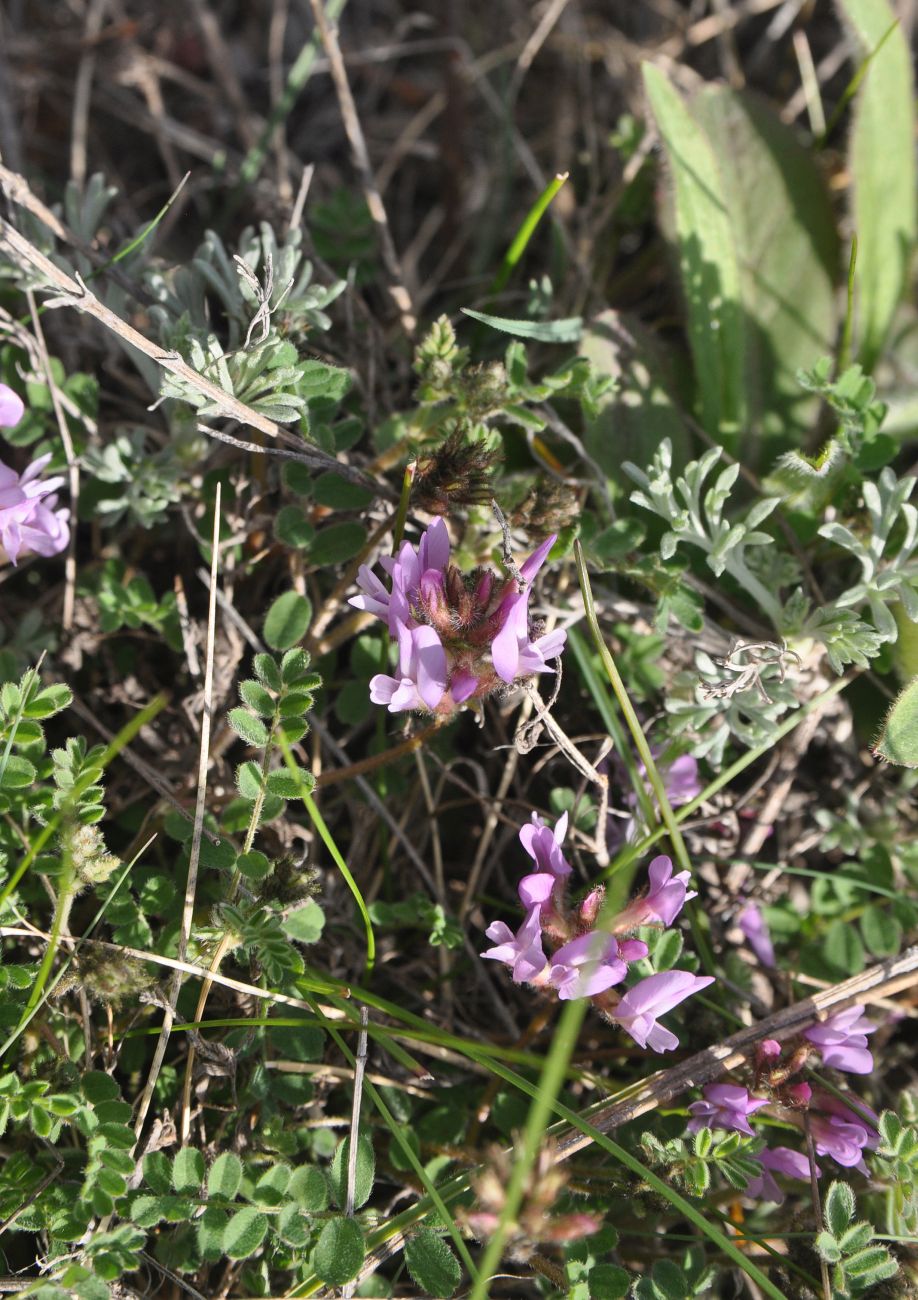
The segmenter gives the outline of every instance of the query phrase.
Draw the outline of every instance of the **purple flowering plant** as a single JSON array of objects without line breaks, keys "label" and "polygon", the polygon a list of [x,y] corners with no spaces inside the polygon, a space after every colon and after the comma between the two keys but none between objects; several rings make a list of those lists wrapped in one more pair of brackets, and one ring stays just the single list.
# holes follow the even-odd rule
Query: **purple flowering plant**
[{"label": "purple flowering plant", "polygon": [[529,608],[533,582],[545,562],[557,535],[549,535],[520,566],[518,574],[505,578],[484,567],[464,575],[450,560],[451,548],[447,525],[438,517],[425,529],[416,545],[404,540],[394,556],[380,559],[387,583],[364,564],[358,574],[359,594],[350,598],[349,604],[382,619],[398,649],[398,675],[377,674],[370,683],[371,700],[387,706],[389,712],[420,711],[448,718],[459,709],[531,675],[552,672],[551,662],[561,654],[567,637],[564,628],[545,633]]},{"label": "purple flowering plant", "polygon": [[551,828],[536,814],[519,830],[519,841],[538,869],[519,880],[518,895],[526,911],[523,922],[515,933],[503,920],[492,923],[485,932],[495,945],[482,952],[483,957],[509,966],[513,980],[556,995],[561,1001],[587,997],[603,1018],[620,1026],[641,1048],[660,1053],[675,1049],[680,1041],[672,1031],[658,1023],[658,1019],[713,982],[713,978],[677,969],[651,973],[624,988],[630,965],[648,957],[648,944],[635,934],[640,926],[670,927],[694,892],[688,888],[689,872],[674,873],[670,858],[660,855],[649,864],[647,890],[610,918],[603,917],[603,886],[592,889],[578,905],[568,900],[568,884],[573,870],[561,849],[569,826],[566,812]]}]

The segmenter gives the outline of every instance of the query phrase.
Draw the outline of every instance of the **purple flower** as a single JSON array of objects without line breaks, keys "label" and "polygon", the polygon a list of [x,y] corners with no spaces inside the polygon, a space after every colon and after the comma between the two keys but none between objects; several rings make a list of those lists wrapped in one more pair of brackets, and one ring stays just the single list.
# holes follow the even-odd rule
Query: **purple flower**
[{"label": "purple flower", "polygon": [[648,869],[650,887],[647,894],[632,901],[617,917],[614,924],[617,930],[633,929],[641,925],[660,924],[664,926],[671,925],[687,900],[697,896],[696,892],[687,889],[691,877],[686,870],[673,876],[673,865],[669,857],[661,855],[652,860]]},{"label": "purple flower", "polygon": [[814,1109],[809,1112],[809,1123],[817,1153],[829,1156],[845,1167],[855,1167],[867,1172],[861,1156],[864,1149],[875,1149],[879,1143],[879,1134],[876,1129],[878,1118],[873,1111],[858,1099],[858,1106],[871,1118],[869,1123],[838,1098],[820,1091],[813,1096]]},{"label": "purple flower", "polygon": [[867,1128],[859,1123],[849,1123],[834,1115],[826,1116],[813,1114],[810,1119],[810,1127],[818,1155],[829,1156],[844,1167],[860,1167],[862,1163],[862,1149],[867,1146],[869,1135]]},{"label": "purple flower", "polygon": [[[773,1174],[777,1173],[800,1180],[808,1181],[810,1176],[809,1162],[805,1156],[787,1147],[781,1146],[763,1150],[758,1157],[761,1167],[761,1173],[751,1180],[746,1189],[746,1196],[752,1199],[772,1201],[781,1205],[786,1197],[775,1181]],[[817,1177],[821,1172],[817,1165],[816,1169]]]},{"label": "purple flower", "polygon": [[39,476],[51,459],[50,454],[37,459],[20,475],[0,462],[0,562],[5,557],[16,566],[20,556],[31,553],[50,557],[66,549],[69,541],[69,510],[57,507],[56,490],[64,484],[64,478],[59,476],[41,482]]},{"label": "purple flower", "polygon": [[577,937],[565,944],[553,954],[548,983],[557,989],[559,998],[565,1000],[594,996],[624,979],[627,973],[627,966],[618,956],[618,945],[613,935],[592,931]]},{"label": "purple flower", "polygon": [[572,869],[560,849],[567,831],[569,817],[566,811],[561,815],[553,828],[549,827],[537,814],[533,812],[531,822],[524,825],[519,832],[519,839],[525,851],[534,860],[540,872],[548,872],[560,879],[569,875]]},{"label": "purple flower", "polygon": [[833,1015],[804,1031],[802,1037],[819,1049],[824,1065],[857,1074],[868,1074],[873,1068],[873,1057],[867,1046],[867,1035],[875,1032],[877,1026],[863,1015],[865,1006],[858,1004]]},{"label": "purple flower", "polygon": [[518,676],[550,670],[547,660],[559,656],[564,646],[567,636],[562,628],[531,642],[528,605],[533,579],[544,563],[556,539],[555,533],[544,540],[520,568],[520,574],[525,584],[521,592],[515,585],[500,603],[496,612],[500,627],[492,642],[491,651],[494,670],[503,682],[512,683]]},{"label": "purple flower", "polygon": [[774,950],[767,925],[761,912],[755,903],[746,904],[737,917],[737,923],[745,938],[761,963],[765,966],[772,968],[776,966]]},{"label": "purple flower", "polygon": [[640,981],[624,995],[614,1012],[614,1017],[634,1040],[643,1048],[649,1047],[656,1052],[671,1050],[678,1046],[679,1040],[672,1032],[657,1024],[657,1018],[672,1009],[688,997],[713,983],[713,976],[696,976],[686,971],[672,970],[652,975]]},{"label": "purple flower", "polygon": [[435,630],[427,625],[409,629],[399,622],[397,629],[399,652],[399,678],[378,674],[370,681],[370,698],[375,703],[388,705],[388,711],[393,712],[424,708],[435,710],[446,690],[448,676],[446,654]]},{"label": "purple flower", "polygon": [[704,1099],[693,1103],[688,1107],[693,1117],[688,1126],[688,1131],[693,1133],[703,1128],[716,1128],[739,1131],[749,1136],[755,1136],[747,1118],[767,1104],[769,1099],[750,1096],[746,1088],[729,1084],[707,1085],[703,1090]]},{"label": "purple flower", "polygon": [[383,557],[379,562],[391,579],[391,593],[367,565],[361,566],[358,572],[358,584],[363,594],[350,598],[349,603],[357,608],[374,614],[387,622],[392,636],[396,636],[399,623],[413,628],[418,622],[414,615],[423,588],[429,599],[437,588],[442,589],[443,576],[449,562],[450,546],[448,532],[443,519],[436,519],[422,535],[416,549],[410,542],[403,542],[395,557]]},{"label": "purple flower", "polygon": [[15,427],[23,417],[25,408],[21,398],[6,384],[0,383],[0,427]]},{"label": "purple flower", "polygon": [[697,759],[691,754],[683,754],[674,759],[663,773],[663,778],[667,797],[671,806],[676,807],[691,801],[700,794],[702,787]]},{"label": "purple flower", "polygon": [[530,910],[518,932],[514,934],[504,922],[498,921],[491,924],[486,931],[486,936],[494,941],[496,946],[481,953],[482,957],[503,962],[511,967],[513,980],[518,983],[533,981],[545,968],[547,963],[542,947],[541,935],[540,908],[536,906]]}]

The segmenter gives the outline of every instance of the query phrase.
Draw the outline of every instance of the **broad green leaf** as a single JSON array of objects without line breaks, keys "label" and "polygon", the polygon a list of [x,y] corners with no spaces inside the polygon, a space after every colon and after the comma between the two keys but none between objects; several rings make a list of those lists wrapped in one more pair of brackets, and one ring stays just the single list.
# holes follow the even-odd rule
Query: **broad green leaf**
[{"label": "broad green leaf", "polygon": [[454,1294],[461,1281],[462,1271],[458,1260],[449,1246],[442,1238],[430,1229],[421,1229],[417,1234],[409,1239],[404,1250],[406,1266],[413,1280],[426,1295],[446,1300]]},{"label": "broad green leaf", "polygon": [[11,754],[6,757],[6,763],[0,771],[0,787],[10,790],[27,788],[37,779],[37,770],[32,763],[18,755]]},{"label": "broad green leaf", "polygon": [[289,937],[300,943],[309,944],[317,942],[321,935],[325,921],[324,913],[318,903],[312,899],[308,899],[304,906],[291,913],[282,923],[282,928]]},{"label": "broad green leaf", "polygon": [[314,525],[308,520],[301,509],[294,505],[289,505],[282,508],[278,513],[275,519],[275,533],[279,541],[293,548],[307,548],[314,539],[316,532]]},{"label": "broad green leaf", "polygon": [[120,1098],[120,1090],[117,1081],[110,1075],[101,1071],[92,1071],[82,1075],[81,1086],[84,1095],[94,1106]]},{"label": "broad green leaf", "polygon": [[329,1191],[328,1182],[322,1169],[314,1165],[305,1165],[294,1170],[286,1192],[302,1210],[313,1213],[319,1213],[327,1208],[329,1201]]},{"label": "broad green leaf", "polygon": [[553,343],[577,343],[581,337],[583,322],[581,317],[574,317],[547,322],[524,319],[511,319],[491,315],[467,308],[460,308],[464,314],[479,322],[497,330],[523,339]]},{"label": "broad green leaf", "polygon": [[362,524],[350,521],[330,525],[320,530],[307,551],[310,564],[325,566],[335,565],[350,559],[360,553],[366,543],[367,533]]},{"label": "broad green leaf", "polygon": [[196,1223],[198,1246],[204,1259],[214,1261],[220,1259],[224,1253],[224,1236],[226,1231],[228,1215],[226,1211],[214,1206],[208,1205]]},{"label": "broad green leaf", "polygon": [[268,718],[272,717],[274,713],[274,700],[270,693],[257,681],[250,679],[245,679],[239,685],[239,694],[244,703],[253,711],[263,717]]},{"label": "broad green leaf", "polygon": [[245,1207],[231,1217],[223,1232],[223,1252],[232,1259],[243,1259],[253,1254],[261,1244],[268,1230],[268,1221],[265,1215],[253,1207]]},{"label": "broad green leaf", "polygon": [[148,1153],[143,1159],[143,1174],[146,1184],[155,1192],[161,1195],[165,1195],[171,1192],[172,1186],[170,1161],[162,1151]]},{"label": "broad green leaf", "polygon": [[865,967],[865,954],[864,947],[857,930],[847,922],[839,920],[834,922],[828,927],[822,943],[822,957],[839,980],[857,974]]},{"label": "broad green leaf", "polygon": [[756,96],[724,86],[708,86],[691,101],[690,110],[717,158],[737,264],[743,323],[743,379],[747,418],[744,439],[757,434],[781,440],[782,448],[799,446],[818,409],[818,398],[803,393],[797,379],[797,370],[813,365],[814,358],[833,351],[836,328],[836,284],[839,251],[835,220],[822,178],[813,156],[802,147],[795,134]]},{"label": "broad green leaf", "polygon": [[740,303],[740,272],[726,197],[717,157],[702,128],[694,121],[682,99],[660,69],[645,63],[644,80],[650,104],[664,144],[672,175],[676,234],[683,290],[686,300],[688,333],[696,372],[699,418],[709,433],[734,451],[747,414],[744,391],[744,325]]},{"label": "broad green leaf", "polygon": [[294,591],[288,591],[276,599],[272,604],[265,618],[263,629],[265,640],[271,648],[276,650],[287,649],[293,646],[305,636],[312,616],[311,602],[305,597]]},{"label": "broad green leaf", "polygon": [[267,746],[269,738],[269,732],[263,721],[244,708],[235,708],[230,710],[227,719],[230,725],[237,735],[253,748],[263,748]]},{"label": "broad green leaf", "polygon": [[873,746],[873,753],[878,757],[898,765],[914,768],[918,766],[918,675],[910,681],[897,698],[889,710],[879,737]]},{"label": "broad green leaf", "polygon": [[231,1201],[236,1195],[241,1184],[243,1173],[243,1167],[242,1162],[238,1156],[231,1152],[225,1152],[217,1157],[207,1174],[207,1188],[210,1196],[218,1196]]},{"label": "broad green leaf", "polygon": [[283,799],[290,799],[301,798],[313,790],[317,780],[312,773],[298,766],[295,773],[286,768],[280,768],[270,772],[266,775],[265,782],[267,790],[271,793]]},{"label": "broad green leaf", "polygon": [[908,40],[888,0],[838,0],[840,11],[854,33],[862,59],[870,58],[856,100],[850,135],[848,165],[852,180],[853,222],[858,241],[855,277],[855,319],[860,361],[867,370],[873,369],[908,281],[909,264],[916,238],[916,189],[914,89]]},{"label": "broad green leaf", "polygon": [[631,1277],[625,1269],[617,1265],[608,1263],[599,1263],[590,1271],[588,1284],[590,1300],[621,1300],[628,1295],[631,1284]]},{"label": "broad green leaf", "polygon": [[320,504],[333,509],[359,510],[369,505],[372,499],[372,493],[359,484],[351,482],[333,471],[329,471],[316,478],[313,485],[315,501]]},{"label": "broad green leaf", "polygon": [[172,1185],[177,1192],[196,1192],[203,1182],[205,1169],[203,1156],[200,1151],[194,1148],[185,1147],[178,1152],[173,1161],[172,1178]]},{"label": "broad green leaf", "polygon": [[[363,1133],[358,1137],[354,1197],[355,1209],[363,1206],[369,1198],[372,1188],[375,1171],[375,1158],[372,1144],[367,1134]],[[340,1141],[334,1155],[330,1171],[332,1189],[336,1203],[343,1208],[346,1201],[348,1162],[350,1146],[350,1135]]]},{"label": "broad green leaf", "polygon": [[824,1205],[824,1217],[827,1228],[836,1238],[841,1236],[853,1218],[855,1211],[855,1199],[853,1191],[846,1183],[835,1181],[831,1185],[825,1198]]},{"label": "broad green leaf", "polygon": [[313,1266],[316,1273],[327,1285],[334,1287],[342,1286],[356,1276],[364,1260],[365,1250],[363,1235],[359,1226],[354,1219],[339,1217],[328,1221],[323,1228],[313,1254]]},{"label": "broad green leaf", "polygon": [[865,944],[873,956],[880,958],[884,958],[896,955],[900,949],[903,935],[901,923],[891,913],[887,907],[880,905],[872,905],[867,908],[861,918],[861,931]]}]

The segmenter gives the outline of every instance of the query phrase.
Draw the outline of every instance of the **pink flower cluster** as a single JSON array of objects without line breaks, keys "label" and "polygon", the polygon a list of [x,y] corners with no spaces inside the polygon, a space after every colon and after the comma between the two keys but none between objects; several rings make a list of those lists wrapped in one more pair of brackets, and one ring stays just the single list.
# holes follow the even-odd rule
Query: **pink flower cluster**
[{"label": "pink flower cluster", "polygon": [[[65,483],[63,477],[55,477],[42,481],[40,475],[51,459],[50,454],[37,459],[20,475],[0,461],[0,564],[7,560],[15,566],[22,555],[33,554],[51,556],[65,549],[69,541],[69,510],[57,507],[56,491]],[[24,406],[17,394],[5,384],[0,384],[0,427],[14,427],[23,418]]]},{"label": "pink flower cluster", "polygon": [[[567,813],[551,828],[534,814],[531,823],[523,826],[518,837],[537,869],[520,880],[518,891],[526,916],[516,933],[502,921],[493,922],[485,933],[496,944],[481,956],[509,965],[515,982],[553,989],[561,1000],[588,997],[603,1015],[621,1025],[641,1047],[663,1052],[678,1047],[678,1037],[658,1023],[658,1018],[714,980],[675,970],[653,974],[637,982],[622,995],[611,991],[626,980],[629,964],[648,955],[647,945],[631,933],[642,925],[670,926],[693,891],[688,890],[689,872],[674,874],[670,858],[659,856],[649,864],[649,891],[633,901],[601,930],[595,928],[602,906],[603,890],[596,887],[574,911],[565,905],[566,882],[572,870],[561,848],[568,827]],[[551,946],[551,956],[545,956],[545,941]]]},{"label": "pink flower cluster", "polygon": [[557,538],[549,536],[520,567],[521,582],[505,579],[484,568],[464,576],[450,561],[450,542],[445,522],[438,518],[423,533],[417,546],[405,541],[394,556],[379,560],[390,580],[390,588],[367,566],[361,566],[357,577],[360,594],[351,598],[349,604],[382,618],[398,648],[397,675],[377,674],[370,682],[371,699],[391,711],[422,710],[448,716],[466,702],[485,697],[499,687],[534,673],[551,672],[549,661],[559,656],[567,639],[563,628],[540,636],[528,609],[532,583]]},{"label": "pink flower cluster", "polygon": [[[801,1127],[803,1114],[818,1156],[831,1158],[839,1165],[866,1173],[863,1150],[876,1148],[879,1140],[877,1115],[858,1098],[850,1094],[852,1105],[822,1090],[813,1090],[807,1082],[788,1083],[789,1078],[802,1066],[813,1046],[818,1050],[825,1065],[855,1073],[867,1073],[874,1063],[866,1045],[866,1036],[877,1028],[863,1016],[864,1006],[858,1005],[836,1013],[802,1033],[806,1045],[793,1048],[788,1062],[783,1064],[781,1044],[769,1038],[758,1045],[755,1087],[765,1092],[765,1096],[752,1095],[741,1085],[722,1083],[705,1086],[702,1099],[690,1105],[689,1133],[705,1128],[731,1130],[755,1137],[750,1118],[765,1106],[779,1106]],[[761,1171],[745,1189],[749,1197],[782,1203],[784,1195],[774,1179],[774,1173],[805,1181],[811,1176],[808,1157],[783,1145],[761,1151],[757,1157]],[[818,1164],[814,1174],[822,1175]]]}]

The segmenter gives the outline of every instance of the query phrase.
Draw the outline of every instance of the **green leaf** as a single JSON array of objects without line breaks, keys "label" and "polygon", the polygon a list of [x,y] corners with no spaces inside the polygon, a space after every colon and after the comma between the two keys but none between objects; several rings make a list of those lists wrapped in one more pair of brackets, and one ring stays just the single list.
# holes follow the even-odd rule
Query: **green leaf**
[{"label": "green leaf", "polygon": [[37,777],[37,770],[33,764],[20,756],[13,754],[8,754],[5,765],[0,772],[0,788],[9,790],[24,789],[33,784]]},{"label": "green leaf", "polygon": [[492,328],[519,338],[552,343],[578,343],[582,332],[583,322],[581,317],[566,318],[549,322],[498,317],[467,308],[461,308],[462,312],[473,319]]},{"label": "green leaf", "polygon": [[861,918],[860,926],[864,941],[871,954],[879,958],[894,956],[899,952],[903,937],[902,926],[886,907],[878,904],[869,906]]},{"label": "green leaf", "polygon": [[918,675],[906,685],[889,710],[879,737],[872,747],[874,755],[897,765],[913,768],[918,767]]},{"label": "green leaf", "polygon": [[317,477],[314,483],[314,494],[316,502],[332,509],[342,509],[361,510],[371,502],[372,494],[365,488],[346,479],[331,470]]},{"label": "green leaf", "polygon": [[260,796],[262,789],[262,774],[258,765],[252,761],[246,761],[238,766],[236,773],[236,783],[240,794],[243,798],[254,800]]},{"label": "green leaf", "polygon": [[690,101],[690,112],[703,131],[717,160],[737,264],[743,327],[743,379],[746,407],[746,432],[779,438],[782,447],[797,447],[809,431],[818,410],[818,397],[802,398],[796,371],[811,364],[815,355],[833,352],[836,327],[836,283],[838,268],[838,240],[833,212],[816,159],[761,99],[726,86],[708,86]]},{"label": "green leaf", "polygon": [[305,636],[312,616],[312,606],[307,598],[294,591],[288,591],[275,600],[268,611],[263,626],[264,639],[272,649],[278,650],[287,649],[293,646]]},{"label": "green leaf", "polygon": [[278,513],[275,519],[275,534],[282,543],[293,548],[304,549],[312,543],[316,532],[314,525],[308,520],[303,512],[298,506],[289,505],[282,508]]},{"label": "green leaf", "polygon": [[209,1196],[218,1196],[231,1201],[238,1192],[243,1176],[243,1167],[242,1162],[238,1156],[230,1152],[225,1152],[217,1157],[207,1174],[207,1187]]},{"label": "green leaf", "polygon": [[824,1220],[829,1231],[837,1238],[846,1230],[854,1216],[856,1205],[853,1190],[845,1182],[833,1181],[824,1199]]},{"label": "green leaf", "polygon": [[[367,1134],[361,1133],[358,1139],[354,1196],[355,1208],[359,1208],[365,1204],[371,1194],[375,1170],[375,1158],[372,1143]],[[346,1203],[348,1158],[350,1146],[350,1135],[339,1142],[332,1161],[330,1172],[331,1184],[335,1201],[342,1209]]]},{"label": "green leaf", "polygon": [[452,1296],[461,1282],[462,1271],[458,1260],[448,1244],[438,1235],[430,1229],[422,1229],[407,1241],[404,1251],[407,1268],[413,1280],[427,1295],[445,1300]]},{"label": "green leaf", "polygon": [[325,922],[325,916],[319,904],[314,899],[308,899],[304,906],[289,915],[282,923],[282,929],[289,938],[304,944],[311,944],[317,942],[321,935]]},{"label": "green leaf", "polygon": [[196,1223],[198,1246],[202,1256],[205,1260],[215,1261],[221,1258],[224,1252],[223,1240],[227,1225],[228,1216],[225,1210],[209,1205]]},{"label": "green leaf", "polygon": [[319,1214],[327,1208],[329,1201],[329,1188],[327,1179],[322,1169],[314,1165],[306,1165],[295,1169],[288,1184],[287,1193],[303,1211]]},{"label": "green leaf", "polygon": [[313,790],[316,784],[316,777],[307,770],[297,766],[295,773],[286,768],[279,768],[270,772],[266,775],[265,782],[266,787],[269,792],[281,798],[288,799],[302,798]]},{"label": "green leaf", "polygon": [[356,1276],[362,1266],[365,1255],[365,1246],[362,1232],[355,1220],[341,1217],[329,1220],[325,1225],[317,1242],[313,1256],[313,1267],[316,1273],[327,1285],[335,1287],[342,1286]]},{"label": "green leaf", "polygon": [[626,1270],[614,1264],[599,1263],[590,1271],[588,1283],[590,1300],[621,1300],[628,1295],[631,1284],[631,1277]]},{"label": "green leaf", "polygon": [[890,1255],[885,1247],[876,1245],[859,1252],[844,1261],[843,1265],[846,1276],[859,1279],[861,1284],[866,1283],[871,1285],[879,1281],[892,1276],[898,1271],[898,1263]]},{"label": "green leaf", "polygon": [[268,1220],[265,1215],[253,1207],[246,1207],[234,1214],[226,1225],[223,1235],[223,1252],[232,1259],[242,1259],[251,1256],[259,1247],[267,1234]]},{"label": "green leaf", "polygon": [[288,1204],[283,1206],[276,1218],[274,1228],[279,1237],[288,1244],[298,1248],[306,1245],[312,1235],[310,1221],[303,1213],[299,1206],[294,1204]]},{"label": "green leaf", "polygon": [[688,318],[688,333],[695,366],[700,420],[709,433],[734,451],[746,414],[744,390],[744,326],[740,302],[740,273],[719,160],[706,136],[662,71],[647,62],[643,70],[648,98],[665,147],[673,179],[676,236]]},{"label": "green leaf", "polygon": [[249,745],[255,748],[263,748],[268,745],[269,733],[264,723],[245,708],[234,708],[227,714],[227,720],[234,731]]},{"label": "green leaf", "polygon": [[82,1075],[81,1086],[84,1095],[94,1106],[118,1099],[120,1095],[120,1090],[117,1081],[110,1075],[101,1071],[92,1071]]},{"label": "green leaf", "polygon": [[161,1151],[148,1153],[143,1159],[143,1174],[146,1184],[156,1193],[164,1195],[172,1191],[171,1165],[167,1156]]},{"label": "green leaf", "polygon": [[863,58],[870,58],[857,98],[849,140],[848,168],[852,179],[853,223],[858,242],[855,275],[855,318],[860,360],[867,371],[874,367],[907,284],[910,259],[916,236],[916,170],[914,152],[914,93],[909,42],[888,0],[838,0],[840,9],[855,35]]},{"label": "green leaf", "polygon": [[863,944],[856,929],[845,921],[837,920],[828,927],[822,943],[822,956],[833,972],[839,978],[845,978],[859,973],[865,966],[865,954]]},{"label": "green leaf", "polygon": [[367,537],[366,529],[358,522],[342,522],[325,527],[318,532],[308,551],[309,563],[319,566],[330,566],[349,560],[361,552],[365,545]]},{"label": "green leaf", "polygon": [[246,706],[254,712],[265,718],[273,717],[275,707],[273,698],[269,692],[260,682],[250,679],[244,679],[239,686],[240,697]]},{"label": "green leaf", "polygon": [[172,1173],[172,1185],[177,1192],[195,1193],[199,1190],[204,1179],[205,1167],[202,1153],[195,1148],[185,1147],[180,1150],[174,1159]]}]

